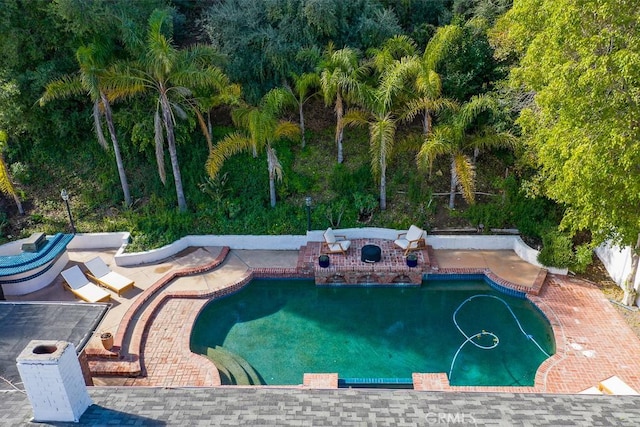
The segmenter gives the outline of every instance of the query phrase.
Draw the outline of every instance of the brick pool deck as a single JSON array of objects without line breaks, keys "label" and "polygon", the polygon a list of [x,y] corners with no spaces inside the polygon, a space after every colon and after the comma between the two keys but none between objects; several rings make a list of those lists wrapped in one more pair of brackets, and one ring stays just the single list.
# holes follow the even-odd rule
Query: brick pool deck
[{"label": "brick pool deck", "polygon": [[[202,309],[211,299],[234,292],[256,277],[313,277],[319,246],[312,243],[280,266],[269,261],[270,251],[261,252],[250,261],[244,256],[248,251],[231,251],[227,248],[210,249],[200,248],[193,255],[197,261],[170,270],[133,299],[121,316],[115,336],[115,346],[111,352],[104,350],[97,339],[91,340],[86,351],[96,385],[183,387],[220,385],[220,378],[214,364],[205,357],[189,352],[189,342],[191,326]],[[425,273],[472,273],[483,272],[502,285],[527,292],[529,299],[537,305],[552,323],[556,341],[556,354],[543,363],[537,373],[534,387],[450,387],[445,373],[415,373],[413,377],[415,390],[504,392],[515,393],[580,393],[614,374],[640,392],[640,341],[599,289],[588,283],[566,276],[556,276],[518,260],[511,251],[434,251],[430,248],[421,252],[421,267]],[[332,263],[351,265],[359,261],[360,253],[352,250],[347,257],[332,256]],[[308,375],[307,387],[324,387],[335,382],[317,375]],[[378,267],[406,269],[404,265],[383,263]],[[403,258],[390,253],[389,259],[404,263]]]}]

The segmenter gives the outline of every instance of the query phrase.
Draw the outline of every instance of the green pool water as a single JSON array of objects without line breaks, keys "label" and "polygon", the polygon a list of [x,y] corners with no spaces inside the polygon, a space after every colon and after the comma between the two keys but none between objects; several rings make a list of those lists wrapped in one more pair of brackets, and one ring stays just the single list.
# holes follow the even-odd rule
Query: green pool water
[{"label": "green pool water", "polygon": [[254,280],[236,294],[210,302],[197,319],[191,334],[191,350],[214,359],[224,383],[281,385],[302,384],[303,373],[338,373],[340,378],[411,378],[412,373],[448,373],[451,385],[508,386],[532,386],[537,368],[555,349],[552,329],[548,321],[530,301],[508,296],[493,290],[483,281],[425,281],[421,287],[318,287],[310,280]]}]

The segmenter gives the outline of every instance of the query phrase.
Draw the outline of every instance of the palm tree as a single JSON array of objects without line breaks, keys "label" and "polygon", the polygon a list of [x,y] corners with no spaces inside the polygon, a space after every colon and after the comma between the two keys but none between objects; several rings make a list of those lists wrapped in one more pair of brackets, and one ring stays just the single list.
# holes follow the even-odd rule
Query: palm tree
[{"label": "palm tree", "polygon": [[123,192],[125,205],[130,207],[131,199],[129,187],[123,163],[118,140],[114,124],[110,102],[103,85],[106,65],[110,55],[110,49],[102,44],[94,43],[89,45],[80,47],[76,52],[76,58],[80,67],[78,74],[65,76],[49,83],[46,87],[45,92],[39,100],[41,106],[54,99],[66,98],[72,96],[89,94],[93,104],[94,127],[100,144],[103,148],[109,149],[102,131],[101,117],[103,113],[111,139],[115,156],[120,180]]},{"label": "palm tree", "polygon": [[348,112],[344,118],[344,123],[348,125],[367,125],[369,129],[370,143],[371,165],[374,176],[379,177],[380,203],[380,210],[386,210],[386,173],[387,163],[393,149],[398,121],[406,99],[406,90],[412,65],[409,57],[405,57],[399,60],[387,61],[380,76],[378,86],[374,88],[365,87],[359,91],[358,101],[364,109],[355,109]]},{"label": "palm tree", "polygon": [[[3,157],[2,154],[7,142],[7,135],[5,131],[0,130],[0,191],[4,193],[13,197],[17,207],[19,213],[22,215],[25,213],[20,200],[16,192]],[[4,299],[3,298],[1,286],[0,287],[0,300]]]},{"label": "palm tree", "polygon": [[190,102],[193,110],[196,115],[197,119],[208,145],[209,151],[213,150],[213,145],[211,136],[213,129],[211,118],[211,110],[222,105],[238,105],[241,94],[241,88],[239,84],[224,84],[219,90],[207,91],[207,93],[197,94]]},{"label": "palm tree", "polygon": [[338,152],[337,157],[338,164],[343,162],[343,132],[344,126],[343,119],[345,108],[344,104],[348,96],[356,95],[362,86],[361,80],[365,72],[366,67],[360,65],[358,53],[355,49],[345,48],[337,50],[333,50],[331,43],[324,53],[324,59],[320,66],[320,81],[322,91],[326,105],[333,103],[336,116],[336,127],[335,140]]},{"label": "palm tree", "polygon": [[183,106],[194,107],[193,91],[208,88],[214,88],[221,90],[228,86],[228,79],[221,70],[210,63],[218,56],[211,47],[195,45],[187,49],[180,50],[172,45],[172,39],[164,34],[172,29],[171,16],[167,10],[155,10],[150,17],[146,43],[138,61],[118,65],[110,70],[107,81],[110,89],[118,96],[132,96],[140,93],[151,92],[157,96],[156,108],[154,118],[156,157],[160,179],[166,185],[166,175],[164,169],[164,143],[166,139],[171,162],[178,203],[180,211],[186,211],[187,207],[183,189],[180,168],[177,155],[175,133],[175,115],[186,117]]},{"label": "palm tree", "polygon": [[270,206],[275,208],[276,202],[275,180],[282,178],[282,169],[272,144],[282,137],[293,138],[298,136],[300,131],[297,124],[287,121],[279,120],[277,116],[285,105],[287,94],[284,89],[271,89],[261,100],[258,106],[247,106],[236,109],[232,115],[234,123],[241,129],[229,135],[219,142],[210,153],[206,165],[207,172],[212,178],[217,175],[226,159],[240,152],[251,151],[255,154],[264,149],[266,153],[269,177]]},{"label": "palm tree", "polygon": [[476,148],[485,148],[512,147],[516,138],[508,132],[498,132],[490,126],[478,124],[478,118],[484,112],[495,110],[495,102],[488,94],[474,97],[454,112],[449,121],[435,126],[433,130],[424,140],[417,156],[418,167],[430,168],[435,158],[444,155],[451,156],[451,176],[449,208],[454,209],[456,189],[459,188],[465,200],[470,203],[474,203],[475,177],[475,166],[470,157],[465,153]]},{"label": "palm tree", "polygon": [[293,81],[293,88],[286,83],[285,84],[285,88],[290,94],[291,100],[298,108],[300,132],[301,132],[301,146],[303,149],[306,145],[305,132],[305,121],[303,108],[306,103],[314,97],[317,93],[317,91],[313,89],[320,85],[320,77],[315,73],[306,73],[299,75],[293,73],[291,77]]},{"label": "palm tree", "polygon": [[421,58],[414,57],[413,70],[415,74],[415,89],[416,97],[407,104],[405,115],[408,120],[412,120],[420,112],[423,117],[423,133],[425,137],[430,133],[432,124],[432,114],[440,111],[445,108],[450,108],[454,106],[450,100],[442,98],[441,78],[436,71],[437,66],[443,59],[452,43],[462,36],[462,29],[456,25],[441,26],[428,43]]}]

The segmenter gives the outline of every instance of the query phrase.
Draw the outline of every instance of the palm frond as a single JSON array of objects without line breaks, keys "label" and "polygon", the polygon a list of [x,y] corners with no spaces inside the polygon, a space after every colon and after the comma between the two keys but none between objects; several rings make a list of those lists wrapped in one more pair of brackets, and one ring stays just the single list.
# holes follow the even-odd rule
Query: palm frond
[{"label": "palm frond", "polygon": [[253,146],[251,139],[241,132],[234,132],[217,143],[210,152],[207,160],[205,166],[207,172],[210,177],[215,177],[223,166],[225,160],[238,153],[251,150]]},{"label": "palm frond", "polygon": [[416,158],[417,163],[420,168],[431,170],[433,165],[433,161],[439,156],[444,155],[448,155],[455,151],[451,143],[453,138],[451,134],[455,131],[450,126],[442,125],[433,129],[433,131],[429,136],[424,139]]},{"label": "palm frond", "polygon": [[487,150],[497,148],[507,148],[514,149],[519,139],[509,132],[496,132],[486,128],[482,133],[470,139],[469,143],[467,145]]},{"label": "palm frond", "polygon": [[461,192],[463,197],[468,203],[473,204],[475,201],[475,168],[470,158],[460,153],[454,156],[452,167],[455,169],[455,175],[457,180],[457,184]]},{"label": "palm frond", "polygon": [[360,109],[352,108],[344,115],[342,119],[344,125],[351,126],[351,127],[356,126],[361,126],[369,124],[370,113],[364,110]]},{"label": "palm frond", "polygon": [[280,121],[275,128],[274,132],[274,136],[277,138],[284,137],[290,139],[294,139],[300,136],[300,129],[299,124],[288,121]]},{"label": "palm frond", "polygon": [[200,110],[195,106],[194,105],[193,110],[196,116],[201,130],[206,139],[209,150],[210,151],[212,150],[213,146],[211,136],[206,122]]},{"label": "palm frond", "polygon": [[415,84],[416,88],[419,92],[421,94],[432,99],[440,97],[442,92],[442,86],[441,79],[438,73],[431,69],[425,67],[420,70],[416,77]]},{"label": "palm frond", "polygon": [[270,168],[269,172],[270,176],[273,176],[277,181],[281,181],[283,176],[283,170],[276,153],[276,150],[270,147],[267,150],[267,155],[268,163]]},{"label": "palm frond", "polygon": [[39,102],[40,106],[44,106],[48,102],[52,100],[67,98],[71,96],[88,93],[88,89],[84,85],[80,76],[81,75],[66,75],[57,80],[52,81],[46,86],[44,94],[40,97]]},{"label": "palm frond", "polygon": [[377,103],[382,107],[385,112],[392,108],[393,105],[396,101],[398,96],[406,90],[409,84],[408,80],[411,70],[411,60],[407,58],[402,58],[401,60],[392,62],[381,75],[379,85],[377,89]]},{"label": "palm frond", "polygon": [[293,80],[295,92],[299,100],[303,100],[312,96],[317,92],[311,90],[320,86],[320,76],[315,73],[303,73],[301,76],[293,75]]},{"label": "palm frond", "polygon": [[1,154],[2,150],[5,148],[7,141],[7,135],[5,131],[0,130],[0,192],[9,195],[16,197],[16,193],[8,171],[4,159]]},{"label": "palm frond", "polygon": [[460,128],[466,130],[471,126],[483,112],[495,109],[497,105],[495,99],[488,95],[478,95],[471,98],[471,100],[464,104],[461,108],[459,113],[456,117],[456,120]]},{"label": "palm frond", "polygon": [[457,25],[447,25],[443,27],[440,27],[434,36],[428,41],[423,57],[423,61],[428,69],[434,70],[437,66],[444,58],[452,45],[458,40],[459,40],[463,33],[461,27]]},{"label": "palm frond", "polygon": [[101,79],[104,90],[109,100],[114,101],[121,99],[127,99],[135,96],[153,87],[153,82],[139,70],[137,63],[117,63],[108,69]]},{"label": "palm frond", "polygon": [[288,102],[291,99],[288,95],[286,90],[282,88],[275,88],[266,93],[261,100],[259,106],[262,111],[268,114],[275,115],[279,114],[279,113]]},{"label": "palm frond", "polygon": [[144,61],[147,70],[158,80],[162,80],[171,73],[173,67],[176,63],[178,52],[176,48],[172,46],[171,39],[166,36],[162,30],[166,28],[169,35],[172,33],[172,19],[166,10],[162,10],[156,9],[151,15],[149,19],[149,29],[147,35],[147,49]]}]

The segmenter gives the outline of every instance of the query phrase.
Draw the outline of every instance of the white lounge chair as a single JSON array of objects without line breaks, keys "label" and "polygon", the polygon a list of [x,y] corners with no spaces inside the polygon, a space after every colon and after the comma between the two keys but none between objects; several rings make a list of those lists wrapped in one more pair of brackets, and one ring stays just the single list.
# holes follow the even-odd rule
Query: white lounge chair
[{"label": "white lounge chair", "polygon": [[612,376],[604,380],[599,383],[598,388],[603,394],[618,395],[638,395],[639,393],[631,387],[624,382],[623,380],[616,376]]},{"label": "white lounge chair", "polygon": [[122,292],[134,287],[134,281],[125,277],[118,273],[111,270],[103,260],[99,257],[96,257],[84,263],[89,271],[88,276],[99,284],[112,290],[120,296]]},{"label": "white lounge chair", "polygon": [[89,302],[106,302],[110,300],[110,295],[108,292],[94,284],[87,278],[77,265],[61,272],[64,279],[65,288],[69,289],[74,295],[83,300]]},{"label": "white lounge chair", "polygon": [[350,240],[346,240],[346,236],[340,235],[335,235],[331,227],[329,227],[323,234],[325,241],[322,246],[323,253],[341,253],[345,255],[350,246],[351,242]]},{"label": "white lounge chair", "polygon": [[407,232],[402,233],[398,234],[397,238],[393,243],[398,246],[404,250],[405,257],[410,251],[422,249],[426,246],[426,232],[422,229],[414,225],[411,225]]}]

